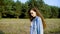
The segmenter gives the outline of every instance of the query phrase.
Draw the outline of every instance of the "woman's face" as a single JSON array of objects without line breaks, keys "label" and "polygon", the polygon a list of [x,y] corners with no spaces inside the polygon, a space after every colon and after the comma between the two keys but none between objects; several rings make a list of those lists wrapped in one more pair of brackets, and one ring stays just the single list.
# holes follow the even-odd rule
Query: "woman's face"
[{"label": "woman's face", "polygon": [[36,16],[36,12],[32,10],[31,9],[30,13],[32,17],[35,17]]}]

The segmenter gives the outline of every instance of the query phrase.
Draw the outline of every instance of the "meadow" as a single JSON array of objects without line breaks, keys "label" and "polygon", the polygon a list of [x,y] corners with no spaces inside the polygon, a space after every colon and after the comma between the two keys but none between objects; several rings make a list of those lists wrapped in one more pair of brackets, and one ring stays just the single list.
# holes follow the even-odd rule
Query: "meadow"
[{"label": "meadow", "polygon": [[[30,34],[30,23],[29,19],[20,19],[10,18],[12,19],[6,18],[8,19],[3,18],[1,19],[0,20],[0,34]],[[46,28],[45,30],[44,28],[44,34],[60,34],[60,19],[45,19],[47,27]]]}]

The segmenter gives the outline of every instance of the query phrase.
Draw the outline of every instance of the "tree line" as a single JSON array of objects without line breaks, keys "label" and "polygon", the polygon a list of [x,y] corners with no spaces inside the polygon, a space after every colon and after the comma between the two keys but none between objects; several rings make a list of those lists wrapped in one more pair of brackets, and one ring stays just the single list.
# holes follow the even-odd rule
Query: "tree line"
[{"label": "tree line", "polygon": [[30,8],[37,7],[41,13],[44,17],[45,18],[60,18],[60,8],[55,6],[52,6],[45,4],[43,0],[28,0],[27,2],[23,3],[18,0],[16,2],[13,0],[0,0],[0,18],[28,18],[29,16],[28,15],[28,11]]}]

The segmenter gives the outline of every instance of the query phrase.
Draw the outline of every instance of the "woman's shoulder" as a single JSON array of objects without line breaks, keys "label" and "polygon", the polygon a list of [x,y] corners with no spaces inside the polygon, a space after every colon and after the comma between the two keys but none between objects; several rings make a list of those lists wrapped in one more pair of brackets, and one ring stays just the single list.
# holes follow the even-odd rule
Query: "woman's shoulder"
[{"label": "woman's shoulder", "polygon": [[34,21],[42,19],[38,16],[36,16],[35,19],[31,20]]},{"label": "woman's shoulder", "polygon": [[36,19],[41,19],[41,17],[37,16],[36,15]]}]

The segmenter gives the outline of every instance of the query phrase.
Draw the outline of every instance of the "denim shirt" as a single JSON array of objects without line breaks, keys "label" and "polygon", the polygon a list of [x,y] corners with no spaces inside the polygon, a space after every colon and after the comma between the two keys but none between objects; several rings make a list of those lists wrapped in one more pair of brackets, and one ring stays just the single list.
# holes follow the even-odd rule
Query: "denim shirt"
[{"label": "denim shirt", "polygon": [[30,33],[31,34],[43,34],[43,28],[42,21],[40,17],[36,16],[31,22]]}]

